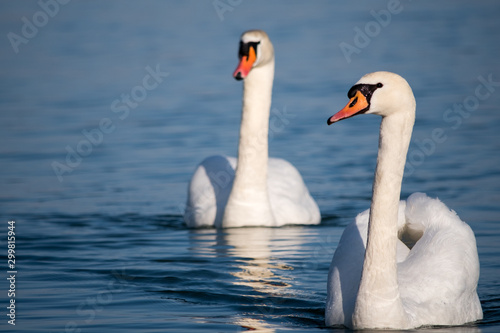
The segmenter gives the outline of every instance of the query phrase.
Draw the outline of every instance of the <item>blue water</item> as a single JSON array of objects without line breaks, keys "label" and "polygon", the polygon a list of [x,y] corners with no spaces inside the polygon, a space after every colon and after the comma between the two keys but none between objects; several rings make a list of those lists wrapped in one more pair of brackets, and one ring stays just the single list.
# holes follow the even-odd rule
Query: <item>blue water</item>
[{"label": "blue water", "polygon": [[[369,205],[376,156],[379,119],[373,116],[359,117],[328,127],[325,120],[347,103],[346,91],[365,73],[385,69],[402,74],[412,85],[417,101],[417,116],[402,193],[403,199],[417,190],[439,198],[469,223],[476,234],[481,266],[478,290],[485,318],[475,325],[457,328],[419,330],[442,332],[499,332],[500,321],[500,85],[480,86],[485,79],[500,83],[500,4],[496,1],[406,1],[316,2],[296,1],[73,1],[56,6],[47,0],[49,16],[36,1],[0,2],[0,232],[0,309],[0,330],[33,332],[211,332],[344,331],[324,327],[327,270],[344,226]],[[321,226],[303,227],[188,230],[182,222],[188,180],[198,162],[212,154],[235,155],[241,104],[241,83],[230,77],[236,65],[239,34],[252,27],[266,30],[275,44],[276,68],[273,96],[273,114],[286,114],[285,125],[271,132],[270,155],[287,159],[298,168],[323,213]],[[16,326],[8,325],[7,238],[8,220],[16,220]],[[31,31],[25,21],[38,24]],[[352,52],[342,53],[347,44]]]}]

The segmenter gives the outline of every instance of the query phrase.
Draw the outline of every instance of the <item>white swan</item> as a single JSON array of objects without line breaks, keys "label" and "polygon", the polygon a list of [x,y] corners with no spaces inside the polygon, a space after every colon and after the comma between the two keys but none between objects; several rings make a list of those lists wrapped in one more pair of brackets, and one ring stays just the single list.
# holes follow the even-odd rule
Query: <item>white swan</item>
[{"label": "white swan", "polygon": [[240,62],[233,75],[238,80],[243,80],[243,101],[238,154],[238,159],[224,156],[214,156],[206,158],[197,168],[189,184],[187,204],[184,216],[185,223],[190,227],[206,227],[279,226],[287,224],[318,224],[320,220],[320,213],[317,205],[310,195],[297,169],[284,159],[268,158],[268,132],[274,71],[274,49],[266,33],[259,30],[251,30],[242,34],[240,42],[239,53]]},{"label": "white swan", "polygon": [[428,325],[458,325],[482,319],[482,308],[476,291],[479,275],[479,265],[475,237],[469,226],[437,199],[432,199],[421,193],[412,194],[406,202],[399,200],[406,157],[414,122],[416,105],[412,91],[406,80],[396,74],[385,72],[376,72],[363,76],[348,92],[350,100],[347,106],[328,120],[329,124],[363,113],[382,115],[377,164],[373,188],[371,208],[357,216],[355,221],[346,227],[334,255],[329,271],[325,317],[327,326],[342,325],[355,329],[374,328],[408,329]]}]

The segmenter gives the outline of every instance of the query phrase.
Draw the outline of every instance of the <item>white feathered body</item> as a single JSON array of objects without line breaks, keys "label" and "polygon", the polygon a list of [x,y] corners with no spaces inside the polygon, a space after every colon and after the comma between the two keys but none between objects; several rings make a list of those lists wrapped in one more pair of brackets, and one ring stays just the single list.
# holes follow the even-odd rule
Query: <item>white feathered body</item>
[{"label": "white feathered body", "polygon": [[[399,208],[398,226],[400,237],[397,246],[397,280],[402,303],[409,320],[409,327],[419,327],[423,325],[455,325],[482,319],[482,310],[476,289],[479,277],[479,263],[475,238],[472,229],[439,200],[430,198],[421,193],[415,193],[409,197],[407,201],[401,201]],[[352,328],[352,317],[360,283],[366,244],[369,216],[369,209],[358,215],[352,223],[346,227],[335,253],[331,264],[328,279],[326,313],[326,325],[342,325]],[[401,239],[409,245],[410,249]]]},{"label": "white feathered body", "polygon": [[[222,227],[222,221],[226,204],[232,188],[237,162],[236,158],[216,155],[206,158],[197,168],[189,184],[186,211],[184,217],[186,224],[190,227]],[[267,187],[270,204],[275,221],[274,225],[262,224],[275,227],[290,224],[318,224],[321,218],[319,208],[309,192],[298,170],[288,161],[278,158],[269,158],[268,163]],[[253,210],[258,211],[259,207],[253,206]],[[255,225],[259,225],[258,221]]]}]

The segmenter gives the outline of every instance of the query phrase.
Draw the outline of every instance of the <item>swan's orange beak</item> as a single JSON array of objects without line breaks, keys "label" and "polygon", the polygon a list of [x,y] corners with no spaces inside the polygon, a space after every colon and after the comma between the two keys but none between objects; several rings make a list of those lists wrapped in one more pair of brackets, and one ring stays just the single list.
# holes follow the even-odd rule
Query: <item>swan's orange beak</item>
[{"label": "swan's orange beak", "polygon": [[256,59],[256,53],[254,48],[253,47],[249,47],[249,52],[248,56],[242,56],[238,65],[236,69],[233,74],[233,77],[238,80],[242,80],[243,79],[247,76],[251,69]]},{"label": "swan's orange beak", "polygon": [[359,113],[359,112],[364,111],[369,107],[369,104],[366,97],[358,90],[355,95],[351,98],[349,102],[344,108],[328,119],[327,123],[330,125],[341,120],[352,117]]}]

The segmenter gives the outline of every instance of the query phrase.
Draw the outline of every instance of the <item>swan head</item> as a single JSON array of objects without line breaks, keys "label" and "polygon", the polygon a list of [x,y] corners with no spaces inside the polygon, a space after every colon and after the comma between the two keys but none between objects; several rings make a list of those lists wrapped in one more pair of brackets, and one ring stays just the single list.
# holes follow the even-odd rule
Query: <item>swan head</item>
[{"label": "swan head", "polygon": [[239,63],[232,76],[237,80],[241,80],[245,78],[253,68],[262,66],[274,61],[274,51],[273,46],[266,32],[259,30],[250,30],[243,33],[240,39],[239,52],[238,50]]},{"label": "swan head", "polygon": [[389,72],[380,71],[364,75],[348,92],[349,103],[344,108],[328,119],[328,125],[360,114],[375,114],[384,117],[400,112],[415,112],[415,99],[411,88],[406,80],[397,74]]}]

